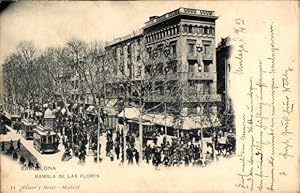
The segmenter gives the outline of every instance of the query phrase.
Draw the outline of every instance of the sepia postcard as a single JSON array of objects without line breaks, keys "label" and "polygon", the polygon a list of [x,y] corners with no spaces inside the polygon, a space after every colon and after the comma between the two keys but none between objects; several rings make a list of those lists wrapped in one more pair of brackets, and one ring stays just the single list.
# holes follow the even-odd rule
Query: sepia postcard
[{"label": "sepia postcard", "polygon": [[202,193],[263,192],[296,193],[300,192],[299,171],[299,1],[15,1],[0,1],[1,10],[0,15],[0,192],[7,193],[101,193]]}]

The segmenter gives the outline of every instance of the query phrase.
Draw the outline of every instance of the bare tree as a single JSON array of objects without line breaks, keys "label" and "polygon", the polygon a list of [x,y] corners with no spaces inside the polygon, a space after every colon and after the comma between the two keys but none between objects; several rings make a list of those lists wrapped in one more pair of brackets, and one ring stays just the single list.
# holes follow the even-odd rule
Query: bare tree
[{"label": "bare tree", "polygon": [[[181,73],[180,63],[172,62],[174,58],[175,53],[171,53],[169,45],[167,43],[163,43],[150,47],[142,46],[138,48],[138,54],[134,54],[131,59],[132,61],[127,64],[127,68],[121,60],[117,67],[119,73],[117,82],[123,83],[122,93],[124,98],[126,98],[131,101],[131,105],[137,108],[139,112],[138,122],[139,124],[139,156],[143,159],[143,124],[142,126],[143,119],[143,115],[155,110],[164,104],[176,101],[181,98],[182,86],[181,77],[184,73]],[[135,74],[134,73],[133,66],[142,72]],[[150,101],[155,101],[151,107],[147,107]],[[135,63],[131,62],[135,61]]]},{"label": "bare tree", "polygon": [[50,88],[52,92],[52,96],[58,96],[61,98],[66,110],[67,114],[69,114],[69,110],[67,102],[67,100],[70,94],[70,91],[72,88],[70,81],[71,76],[74,74],[74,70],[68,65],[67,54],[66,48],[56,47],[58,48],[47,48],[45,52],[43,54],[41,59],[46,65],[44,66],[45,70],[48,74],[50,81],[52,85]]},{"label": "bare tree", "polygon": [[31,102],[34,102],[34,98],[38,93],[38,86],[37,77],[33,76],[37,70],[35,61],[37,54],[36,49],[33,44],[33,42],[21,41],[17,45],[15,52],[9,56],[7,62],[10,67],[5,71],[11,75],[5,77],[9,79],[11,84],[6,84],[11,88],[12,99],[13,97],[13,103],[17,103],[24,107],[28,110],[27,116],[29,116],[29,111]]},{"label": "bare tree", "polygon": [[113,62],[108,52],[104,52],[103,44],[99,42],[93,42],[89,44],[77,39],[72,39],[67,42],[68,56],[68,62],[71,67],[75,69],[83,83],[82,86],[88,89],[84,89],[84,94],[92,96],[92,105],[97,108],[94,109],[98,119],[97,132],[98,137],[97,138],[98,143],[97,148],[97,161],[99,160],[99,156],[100,128],[105,126],[103,115],[103,109],[108,105],[109,101],[106,96],[106,85],[109,79],[110,75],[112,71],[111,65]]}]

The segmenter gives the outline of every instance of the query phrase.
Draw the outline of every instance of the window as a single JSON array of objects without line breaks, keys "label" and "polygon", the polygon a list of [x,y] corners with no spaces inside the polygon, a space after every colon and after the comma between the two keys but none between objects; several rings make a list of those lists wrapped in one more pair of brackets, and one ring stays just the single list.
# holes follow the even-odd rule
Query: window
[{"label": "window", "polygon": [[137,68],[137,76],[141,76],[141,73],[142,69],[141,65],[138,65]]},{"label": "window", "polygon": [[205,64],[204,67],[204,72],[209,72],[209,64]]},{"label": "window", "polygon": [[204,72],[209,72],[209,68],[210,68],[211,61],[204,60],[203,63],[204,61]]},{"label": "window", "polygon": [[188,33],[193,33],[193,29],[192,31],[193,26],[191,25],[189,25],[188,29]]},{"label": "window", "polygon": [[212,27],[211,30],[211,35],[215,35],[215,28]]},{"label": "window", "polygon": [[189,81],[189,85],[191,89],[194,89],[195,85],[195,82],[193,81]]},{"label": "window", "polygon": [[204,94],[210,94],[210,83],[207,81],[206,81],[203,86],[204,88]]},{"label": "window", "polygon": [[192,73],[194,73],[195,69],[195,64],[190,62],[189,61],[188,71]]},{"label": "window", "polygon": [[189,31],[187,29],[187,25],[183,25],[183,32],[187,33],[185,32]]},{"label": "window", "polygon": [[208,29],[206,25],[204,28],[204,34],[208,34]]},{"label": "window", "polygon": [[202,41],[204,51],[203,49],[203,51],[205,54],[209,54],[210,52],[210,48],[211,42],[209,41],[204,41],[206,40]]},{"label": "window", "polygon": [[190,53],[194,53],[194,45],[196,44],[190,43],[188,45],[188,52]]},{"label": "window", "polygon": [[130,58],[131,54],[131,48],[130,44],[127,48],[127,57]]},{"label": "window", "polygon": [[204,33],[204,29],[203,26],[200,26],[200,34],[203,34]]},{"label": "window", "polygon": [[170,49],[171,47],[170,53],[174,55],[176,55],[177,49],[176,51],[177,44],[176,43],[178,42],[174,41],[170,43]]}]

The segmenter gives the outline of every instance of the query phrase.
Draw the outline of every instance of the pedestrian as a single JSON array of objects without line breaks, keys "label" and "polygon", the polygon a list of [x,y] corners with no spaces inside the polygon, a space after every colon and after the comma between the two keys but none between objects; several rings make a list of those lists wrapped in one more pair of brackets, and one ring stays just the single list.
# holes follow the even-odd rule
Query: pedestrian
[{"label": "pedestrian", "polygon": [[13,141],[11,139],[10,144],[9,153],[12,153],[14,150]]},{"label": "pedestrian", "polygon": [[128,164],[133,164],[133,150],[132,152],[131,148],[128,148],[126,152],[128,157]]},{"label": "pedestrian", "polygon": [[28,162],[28,166],[29,168],[33,168],[34,166],[34,165],[31,161],[30,159]]},{"label": "pedestrian", "polygon": [[22,155],[20,158],[20,162],[23,164],[27,161],[25,159]]},{"label": "pedestrian", "polygon": [[36,162],[35,169],[37,170],[41,169],[40,168],[39,164],[37,163]]},{"label": "pedestrian", "polygon": [[15,150],[20,150],[20,144],[21,146],[20,139],[18,139],[17,144],[17,149]]},{"label": "pedestrian", "polygon": [[118,142],[115,144],[115,151],[117,158],[117,160],[119,160],[120,148],[120,146]]},{"label": "pedestrian", "polygon": [[17,133],[20,133],[20,124],[18,120],[16,124],[15,125],[15,126],[17,130],[16,134]]},{"label": "pedestrian", "polygon": [[139,153],[135,148],[135,160],[137,165],[139,165]]},{"label": "pedestrian", "polygon": [[18,155],[15,151],[13,154],[13,160],[18,160]]},{"label": "pedestrian", "polygon": [[3,141],[1,144],[1,151],[5,151],[5,143]]},{"label": "pedestrian", "polygon": [[150,145],[148,145],[145,150],[146,161],[148,165],[149,163],[149,161],[151,157],[151,153],[152,151]]}]

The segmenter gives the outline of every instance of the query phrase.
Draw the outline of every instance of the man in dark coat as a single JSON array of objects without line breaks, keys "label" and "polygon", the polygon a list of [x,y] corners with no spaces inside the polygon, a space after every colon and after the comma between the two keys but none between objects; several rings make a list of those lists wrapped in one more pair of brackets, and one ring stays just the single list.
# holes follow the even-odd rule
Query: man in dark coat
[{"label": "man in dark coat", "polygon": [[135,154],[135,159],[137,166],[139,163],[139,153],[136,149],[134,150]]},{"label": "man in dark coat", "polygon": [[115,147],[115,152],[117,157],[117,161],[119,158],[120,150],[120,146],[119,142],[116,142]]},{"label": "man in dark coat", "polygon": [[21,146],[20,139],[18,139],[17,144],[17,149],[15,150],[20,150],[20,144]]}]

